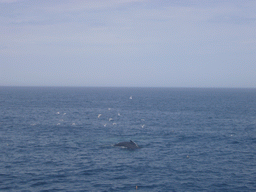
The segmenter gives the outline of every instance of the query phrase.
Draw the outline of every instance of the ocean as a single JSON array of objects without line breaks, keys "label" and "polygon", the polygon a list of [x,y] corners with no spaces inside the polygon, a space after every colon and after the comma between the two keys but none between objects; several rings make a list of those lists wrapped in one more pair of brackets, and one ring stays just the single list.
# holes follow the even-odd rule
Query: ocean
[{"label": "ocean", "polygon": [[[185,191],[237,191],[248,192],[256,191],[256,89],[192,88],[128,88],[36,87],[0,87],[0,191],[38,192],[69,191],[142,191],[176,192]],[[131,140],[136,142],[141,148],[133,150],[113,146],[117,143]]]}]

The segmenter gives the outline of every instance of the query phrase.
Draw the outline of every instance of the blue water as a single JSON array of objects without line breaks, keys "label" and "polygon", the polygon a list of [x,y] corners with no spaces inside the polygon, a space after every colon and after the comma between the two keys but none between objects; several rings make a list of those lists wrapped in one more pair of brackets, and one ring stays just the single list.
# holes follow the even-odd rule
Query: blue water
[{"label": "blue water", "polygon": [[[137,191],[252,191],[256,191],[256,89],[212,89],[146,88],[88,88],[0,87],[0,191]],[[116,142],[127,141],[131,139],[136,142],[141,148],[136,150],[130,150],[113,146]]]}]

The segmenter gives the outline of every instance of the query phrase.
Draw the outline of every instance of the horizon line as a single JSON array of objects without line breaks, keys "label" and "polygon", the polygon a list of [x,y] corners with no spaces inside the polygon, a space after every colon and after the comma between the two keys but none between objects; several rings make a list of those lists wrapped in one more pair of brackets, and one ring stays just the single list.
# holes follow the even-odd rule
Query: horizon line
[{"label": "horizon line", "polygon": [[173,87],[169,86],[148,86],[67,86],[61,85],[63,86],[58,85],[54,86],[44,85],[0,85],[1,88],[5,87],[22,88],[153,88],[158,88],[175,89],[256,89],[256,87],[216,87],[193,87],[171,86]]}]

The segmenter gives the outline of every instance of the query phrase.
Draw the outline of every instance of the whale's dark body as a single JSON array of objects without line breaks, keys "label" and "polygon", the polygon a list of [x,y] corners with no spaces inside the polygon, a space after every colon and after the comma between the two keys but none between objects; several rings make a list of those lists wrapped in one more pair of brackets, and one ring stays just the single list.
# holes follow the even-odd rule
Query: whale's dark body
[{"label": "whale's dark body", "polygon": [[114,146],[123,147],[129,149],[136,149],[140,148],[136,143],[131,140],[129,141],[131,142],[121,142],[114,145]]}]

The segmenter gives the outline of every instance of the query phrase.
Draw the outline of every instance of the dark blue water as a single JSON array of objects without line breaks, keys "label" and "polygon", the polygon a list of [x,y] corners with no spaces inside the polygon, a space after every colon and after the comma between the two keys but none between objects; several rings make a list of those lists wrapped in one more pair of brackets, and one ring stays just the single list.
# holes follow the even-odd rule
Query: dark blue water
[{"label": "dark blue water", "polygon": [[[137,191],[256,191],[256,89],[209,89],[141,88],[35,88],[0,87],[0,191]],[[136,150],[130,150],[112,146],[118,142],[131,140],[136,142],[141,148]]]}]

